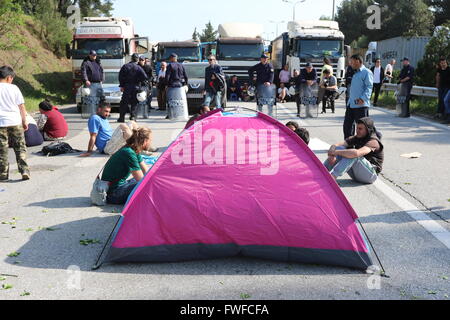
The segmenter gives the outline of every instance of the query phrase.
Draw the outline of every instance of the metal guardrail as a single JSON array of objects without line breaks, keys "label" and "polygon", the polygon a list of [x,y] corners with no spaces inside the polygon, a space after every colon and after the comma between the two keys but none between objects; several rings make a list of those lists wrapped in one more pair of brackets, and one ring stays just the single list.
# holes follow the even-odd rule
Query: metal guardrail
[{"label": "metal guardrail", "polygon": [[[438,89],[436,88],[431,87],[413,86],[411,93],[411,95],[419,96],[424,97],[438,98]],[[390,91],[394,92],[398,90],[398,85],[396,84],[392,84],[385,83],[382,87],[381,91]]]}]

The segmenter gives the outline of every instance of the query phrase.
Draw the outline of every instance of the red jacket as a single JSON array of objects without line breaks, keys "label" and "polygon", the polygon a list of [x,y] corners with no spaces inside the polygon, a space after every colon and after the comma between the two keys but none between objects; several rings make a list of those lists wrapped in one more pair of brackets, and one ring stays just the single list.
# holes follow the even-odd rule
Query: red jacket
[{"label": "red jacket", "polygon": [[59,112],[58,108],[54,107],[49,111],[43,112],[48,118],[43,130],[49,137],[56,138],[62,138],[67,136],[68,132],[68,126],[63,115]]}]

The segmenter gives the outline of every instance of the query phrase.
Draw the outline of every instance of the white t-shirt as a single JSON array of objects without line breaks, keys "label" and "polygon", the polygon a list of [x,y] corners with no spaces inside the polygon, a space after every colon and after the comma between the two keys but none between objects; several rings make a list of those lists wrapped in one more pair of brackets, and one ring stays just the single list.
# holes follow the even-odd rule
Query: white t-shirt
[{"label": "white t-shirt", "polygon": [[393,68],[391,64],[387,64],[385,70],[386,76],[388,73],[389,72],[390,72],[390,76],[391,74],[392,76]]},{"label": "white t-shirt", "polygon": [[381,74],[381,67],[376,67],[374,68],[373,83],[377,84],[382,83]]},{"label": "white t-shirt", "polygon": [[19,106],[20,105],[25,103],[23,96],[20,90],[16,85],[5,83],[0,83],[0,127],[5,127],[16,126],[21,125],[22,121]]}]

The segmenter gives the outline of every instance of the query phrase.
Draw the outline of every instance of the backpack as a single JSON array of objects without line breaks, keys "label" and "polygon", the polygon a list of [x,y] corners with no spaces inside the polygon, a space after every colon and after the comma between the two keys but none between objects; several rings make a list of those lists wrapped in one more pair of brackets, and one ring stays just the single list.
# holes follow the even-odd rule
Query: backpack
[{"label": "backpack", "polygon": [[41,152],[47,157],[61,155],[61,154],[74,153],[82,152],[81,150],[77,150],[72,148],[68,143],[62,142],[54,142],[44,147]]}]

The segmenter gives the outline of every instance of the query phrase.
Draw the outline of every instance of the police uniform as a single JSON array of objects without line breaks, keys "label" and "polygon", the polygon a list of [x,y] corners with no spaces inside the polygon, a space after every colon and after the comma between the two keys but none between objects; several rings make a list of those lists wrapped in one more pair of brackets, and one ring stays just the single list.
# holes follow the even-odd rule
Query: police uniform
[{"label": "police uniform", "polygon": [[169,63],[169,64],[166,71],[166,78],[165,76],[166,83],[169,88],[179,88],[183,86],[188,84],[188,77],[186,71],[184,67],[181,63],[175,62],[171,63]]},{"label": "police uniform", "polygon": [[[86,109],[83,112],[83,114],[88,114],[89,116],[95,113],[98,106],[103,95],[103,90],[102,83],[104,79],[104,71],[99,58],[92,60],[88,55],[83,61],[81,68],[82,79],[85,84],[88,80],[91,83],[89,87],[90,91],[90,95],[86,97],[83,97],[83,103]],[[96,55],[96,51],[91,51],[90,54],[92,55]]]},{"label": "police uniform", "polygon": [[[413,82],[415,71],[415,69],[410,65],[403,67],[400,73],[399,79],[402,80],[409,77],[410,78],[409,80],[405,82],[401,82],[402,86],[406,86],[405,92],[406,100],[405,99],[406,109],[404,114],[403,111],[401,116],[406,117],[410,117],[410,105],[411,91],[413,86]],[[406,57],[401,61],[406,60],[410,61]]]},{"label": "police uniform", "polygon": [[[137,106],[138,104],[137,95],[140,84],[148,79],[146,74],[142,67],[140,67],[137,63],[132,61],[124,65],[121,69],[119,75],[119,79],[120,87],[124,89],[120,106],[120,116],[118,122],[124,122],[125,116],[130,110],[130,120],[135,120],[137,116]],[[129,110],[129,105],[131,107]]]},{"label": "police uniform", "polygon": [[[265,103],[268,102],[260,96],[263,89],[264,83],[269,82],[272,86],[274,79],[274,70],[273,65],[269,63],[264,64],[260,63],[250,68],[248,73],[251,81],[254,77],[255,72],[256,76],[257,100],[258,109],[261,113],[263,104],[269,104],[269,114],[271,115],[273,106],[276,104],[275,93],[274,91],[273,104],[269,103]],[[262,58],[266,58],[264,55]]]}]

